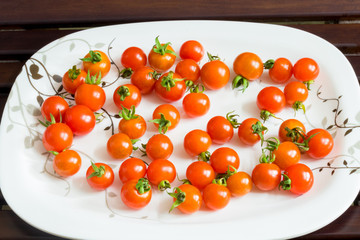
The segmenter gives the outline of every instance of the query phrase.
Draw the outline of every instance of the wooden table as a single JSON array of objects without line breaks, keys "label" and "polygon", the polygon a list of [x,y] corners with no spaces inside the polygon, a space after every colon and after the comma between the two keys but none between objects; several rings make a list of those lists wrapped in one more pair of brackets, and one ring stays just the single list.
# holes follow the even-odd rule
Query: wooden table
[{"label": "wooden table", "polygon": [[[67,1],[61,0],[54,1],[36,0],[0,1],[0,116],[3,109],[11,87],[22,66],[29,57],[44,45],[58,38],[73,32],[91,27],[144,21],[196,19],[209,20],[228,20],[272,23],[289,26],[313,33],[327,40],[336,46],[348,58],[360,80],[360,0],[347,0],[331,1],[327,0],[307,1],[263,1],[241,0],[225,0],[221,1],[205,0],[192,1],[188,0],[177,1],[173,0],[148,1],[142,0],[104,0],[100,1],[88,0]],[[360,238],[360,200],[359,195],[353,205],[339,218],[327,226],[311,234],[301,237],[301,239],[339,239]],[[55,237],[34,228],[29,225],[15,215],[8,206],[0,193],[0,239],[54,239]]]}]

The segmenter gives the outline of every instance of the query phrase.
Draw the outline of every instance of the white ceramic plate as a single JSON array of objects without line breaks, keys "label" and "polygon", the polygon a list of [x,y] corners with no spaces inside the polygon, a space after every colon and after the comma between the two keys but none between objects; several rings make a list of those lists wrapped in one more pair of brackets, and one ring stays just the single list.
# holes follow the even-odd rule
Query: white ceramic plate
[{"label": "white ceramic plate", "polygon": [[[349,207],[359,191],[360,143],[358,139],[360,120],[360,93],[357,79],[351,66],[341,52],[328,42],[309,33],[286,27],[266,24],[218,21],[167,21],[118,25],[80,31],[57,40],[40,49],[24,66],[13,87],[5,108],[1,124],[0,163],[1,189],[8,204],[22,219],[39,229],[61,237],[95,239],[113,238],[136,239],[160,239],[172,234],[173,239],[200,238],[215,239],[240,236],[245,239],[266,239],[295,237],[315,231],[336,219]],[[137,46],[149,53],[157,35],[163,43],[170,41],[177,52],[182,43],[190,39],[196,39],[202,43],[206,51],[220,56],[231,69],[234,58],[239,54],[246,51],[257,53],[264,61],[271,58],[286,57],[294,63],[302,57],[312,57],[319,63],[320,73],[305,104],[307,109],[306,115],[300,112],[295,116],[305,123],[307,129],[333,126],[329,130],[334,137],[335,147],[329,156],[322,160],[311,160],[304,154],[301,161],[314,169],[315,183],[310,192],[298,197],[281,191],[263,192],[255,190],[241,198],[233,198],[225,209],[213,212],[204,209],[190,216],[180,214],[177,210],[167,213],[173,201],[165,192],[154,191],[152,202],[144,209],[137,211],[129,210],[121,201],[119,195],[121,184],[117,176],[114,184],[107,191],[97,192],[88,187],[84,176],[91,160],[105,162],[112,166],[116,174],[121,162],[113,160],[106,154],[106,141],[111,135],[111,120],[117,132],[118,119],[108,117],[96,126],[95,130],[87,136],[75,138],[73,148],[80,152],[83,162],[80,172],[66,180],[53,176],[51,162],[42,145],[41,138],[44,128],[37,123],[40,116],[40,104],[48,95],[52,95],[61,87],[60,77],[75,64],[81,66],[79,59],[91,49],[99,49],[108,52],[118,67],[122,68],[119,61],[122,51],[131,46]],[[180,125],[168,134],[176,147],[171,159],[177,168],[180,179],[185,178],[185,169],[194,160],[187,156],[182,146],[182,139],[188,131],[197,128],[205,130],[207,121],[214,115],[225,115],[228,111],[236,110],[242,120],[248,117],[259,117],[259,111],[255,103],[257,93],[264,87],[272,84],[266,71],[260,79],[251,83],[249,88],[244,94],[231,90],[230,84],[220,90],[207,92],[211,100],[211,109],[205,116],[195,119],[188,119],[182,110],[181,101],[173,103],[180,110],[182,119]],[[261,152],[259,144],[254,147],[246,147],[240,143],[235,133],[233,140],[224,145],[235,148],[241,159],[240,169],[250,173],[257,163]],[[137,111],[150,121],[154,108],[162,102],[154,95],[144,97]],[[118,112],[112,101],[112,94],[115,88],[129,80],[120,79],[105,89],[108,97],[104,107],[112,116]],[[272,118],[265,124],[270,130],[265,137],[276,136],[281,121]],[[110,74],[103,79],[109,84],[118,78],[117,68],[113,65]],[[289,107],[277,115],[284,119],[294,118],[294,111]],[[141,139],[144,144],[157,130],[149,122],[147,134]],[[212,145],[210,152],[220,146]],[[201,66],[208,60],[202,59]],[[284,85],[278,85],[282,90]]]}]

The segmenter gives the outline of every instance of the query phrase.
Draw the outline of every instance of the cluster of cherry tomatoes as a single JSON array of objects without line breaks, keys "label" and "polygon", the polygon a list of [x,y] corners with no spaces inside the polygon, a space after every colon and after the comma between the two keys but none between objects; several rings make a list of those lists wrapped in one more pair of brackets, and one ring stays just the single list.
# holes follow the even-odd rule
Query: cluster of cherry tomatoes
[{"label": "cluster of cherry tomatoes", "polygon": [[[123,78],[130,78],[131,83],[118,86],[113,93],[113,101],[119,110],[120,121],[118,127],[118,131],[109,138],[107,144],[107,152],[113,159],[124,160],[119,169],[119,177],[123,184],[121,190],[121,200],[131,208],[137,209],[145,207],[151,201],[152,185],[163,191],[170,188],[177,175],[175,165],[169,160],[174,148],[171,140],[165,133],[177,127],[180,121],[180,112],[170,103],[181,100],[184,112],[192,119],[206,114],[210,107],[210,98],[204,93],[205,89],[214,91],[227,85],[230,78],[230,69],[221,59],[208,53],[209,61],[200,68],[199,63],[204,56],[203,46],[197,41],[189,40],[182,44],[178,56],[169,43],[161,44],[157,36],[154,46],[147,56],[139,47],[130,47],[123,52],[120,61],[124,68],[120,73]],[[203,203],[210,209],[215,210],[223,208],[229,203],[231,196],[239,197],[249,193],[254,185],[260,190],[269,191],[279,187],[297,194],[303,194],[311,188],[313,183],[313,173],[305,164],[299,163],[302,152],[307,152],[310,157],[317,159],[325,157],[333,149],[333,139],[325,129],[316,129],[306,132],[304,125],[296,119],[288,119],[281,124],[278,137],[265,138],[267,129],[258,118],[248,118],[239,123],[237,113],[231,112],[224,116],[214,116],[208,121],[206,130],[196,129],[189,131],[184,138],[184,149],[190,158],[199,158],[187,167],[186,178],[182,180],[183,184],[168,191],[174,202],[171,209],[178,208],[181,212],[190,213],[198,211]],[[96,112],[102,108],[107,97],[100,83],[110,70],[111,63],[107,55],[97,49],[88,53],[82,60],[83,68],[79,69],[75,66],[64,74],[62,83],[65,90],[73,97],[75,104],[70,106],[62,96],[53,96],[46,99],[41,109],[46,129],[43,135],[43,146],[54,155],[53,165],[55,172],[62,177],[69,177],[78,172],[81,166],[81,159],[78,153],[71,149],[74,136],[86,135],[92,131],[98,119]],[[257,105],[261,111],[260,118],[265,121],[281,111],[286,105],[305,110],[303,103],[307,98],[310,84],[319,75],[319,67],[313,59],[303,57],[293,65],[285,58],[263,62],[256,54],[249,52],[238,54],[233,63],[233,70],[237,75],[232,82],[232,88],[245,91],[251,82],[261,77],[265,68],[269,69],[268,74],[275,83],[287,84],[283,91],[273,86],[262,88],[257,97]],[[133,144],[145,134],[148,125],[143,117],[135,112],[142,99],[142,95],[150,94],[154,92],[164,103],[155,108],[151,122],[158,128],[159,133],[155,134],[140,149],[151,161],[149,165],[139,158],[130,157],[135,148]],[[240,157],[234,149],[227,147],[220,147],[210,154],[209,149],[212,144],[222,145],[231,140],[236,129],[241,142],[250,146],[260,143],[263,148],[259,164],[255,166],[251,174],[238,170],[240,166]],[[92,188],[103,191],[114,182],[114,170],[105,163],[91,162],[86,174],[87,181]],[[174,72],[170,70],[178,57],[182,58],[176,65]],[[287,83],[292,76],[297,80]]]}]

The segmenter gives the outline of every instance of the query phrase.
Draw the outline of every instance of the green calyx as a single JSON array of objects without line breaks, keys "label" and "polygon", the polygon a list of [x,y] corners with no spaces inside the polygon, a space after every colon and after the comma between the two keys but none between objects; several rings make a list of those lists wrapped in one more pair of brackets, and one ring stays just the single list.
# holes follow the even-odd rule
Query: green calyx
[{"label": "green calyx", "polygon": [[307,87],[308,90],[312,90],[310,89],[310,85],[314,83],[314,80],[309,80],[311,81],[307,81],[303,82]]},{"label": "green calyx", "polygon": [[247,89],[249,85],[249,81],[245,78],[239,75],[238,75],[233,79],[232,84],[232,89],[238,89],[238,90],[243,92],[243,94],[246,89]]},{"label": "green calyx", "polygon": [[177,79],[173,78],[174,72],[171,71],[167,74],[169,75],[164,76],[161,80],[161,86],[165,88],[166,88],[167,91],[170,91],[172,87],[175,87],[176,86],[176,82],[178,81],[182,81],[184,79]]},{"label": "green calyx", "polygon": [[271,163],[275,161],[275,157],[276,157],[273,153],[274,150],[277,150],[280,144],[280,140],[278,138],[274,137],[271,137],[264,141],[267,143],[267,146],[263,148],[262,149],[262,154],[259,159],[260,163]]},{"label": "green calyx", "polygon": [[271,117],[281,120],[282,120],[282,119],[274,115],[274,114],[267,110],[261,110],[260,114],[260,118],[265,121],[264,122],[264,123]]},{"label": "green calyx", "polygon": [[81,69],[79,69],[75,66],[77,65],[73,65],[73,67],[72,68],[68,70],[68,75],[70,79],[74,80],[80,75],[81,71]]},{"label": "green calyx", "polygon": [[225,186],[226,188],[227,184],[226,178],[222,177],[220,178],[216,178],[211,182],[214,184],[219,184],[217,185]]},{"label": "green calyx", "polygon": [[117,94],[120,96],[120,100],[123,101],[124,101],[126,97],[130,96],[130,91],[128,87],[126,86],[122,86],[117,90]]},{"label": "green calyx", "polygon": [[94,172],[87,177],[88,179],[94,177],[102,177],[105,173],[105,168],[102,164],[99,168],[94,162],[91,162],[91,165],[94,171]]},{"label": "green calyx", "polygon": [[201,161],[208,162],[210,159],[211,153],[208,151],[207,151],[200,153],[198,156],[198,160]]},{"label": "green calyx", "polygon": [[82,60],[80,61],[87,62],[96,63],[101,61],[102,59],[101,54],[99,52],[95,52],[91,50],[89,52],[90,57],[86,58],[79,59]]},{"label": "green calyx", "polygon": [[168,180],[164,180],[160,182],[158,186],[158,189],[161,191],[165,191],[166,189],[170,189],[171,187],[171,185],[169,181]]},{"label": "green calyx", "polygon": [[162,73],[159,73],[154,70],[152,71],[154,72],[149,72],[148,75],[152,78],[156,80],[158,80],[160,78],[161,74]]},{"label": "green calyx", "polygon": [[301,109],[302,109],[304,113],[304,115],[306,111],[305,108],[305,104],[304,106],[303,102],[299,101],[296,101],[292,106],[292,107],[295,111],[295,112]]},{"label": "green calyx", "polygon": [[213,55],[208,52],[207,53],[207,54],[209,61],[220,60],[221,60],[220,57]]},{"label": "green calyx", "polygon": [[305,140],[301,143],[297,142],[294,142],[294,143],[299,149],[302,153],[307,152],[309,149],[309,141],[319,133],[316,133],[310,136],[311,137],[306,138],[306,136],[302,135],[303,139],[307,139]]},{"label": "green calyx", "polygon": [[240,116],[237,114],[232,114],[236,111],[232,111],[226,114],[226,119],[229,121],[233,128],[237,128],[241,125],[236,118]]},{"label": "green calyx", "polygon": [[166,48],[172,43],[168,42],[162,45],[159,40],[159,36],[158,35],[155,39],[155,46],[153,47],[153,51],[156,53],[161,54],[159,55],[171,54],[175,56],[177,56],[177,54],[173,51],[169,49]]},{"label": "green calyx", "polygon": [[[39,121],[38,119],[39,123],[45,127],[47,127],[51,125],[56,123],[55,117],[50,113],[50,120],[49,122],[46,118],[44,122],[39,119]],[[59,111],[60,121],[59,121],[61,124],[62,120],[62,116],[60,110]]]},{"label": "green calyx", "polygon": [[177,187],[175,187],[172,193],[168,193],[169,195],[175,199],[175,200],[169,211],[169,213],[175,208],[177,207],[186,200],[186,193],[179,188]]},{"label": "green calyx", "polygon": [[220,174],[217,175],[215,179],[222,179],[222,178],[226,180],[231,176],[235,174],[236,172],[237,174],[237,169],[231,165],[228,165],[228,169],[227,169],[226,173]]},{"label": "green calyx", "polygon": [[287,128],[289,127],[285,127],[286,132],[287,130],[286,137],[290,137],[292,142],[297,143],[295,142],[299,142],[300,139],[304,139],[306,138],[306,134],[301,128],[297,127],[296,127],[292,129]]},{"label": "green calyx", "polygon": [[263,145],[264,139],[264,137],[263,132],[267,132],[268,130],[268,128],[264,126],[263,125],[260,121],[258,121],[254,124],[253,124],[251,128],[252,128],[254,134],[256,134],[260,137],[261,141],[261,145]]},{"label": "green calyx", "polygon": [[88,73],[85,79],[85,83],[88,84],[95,85],[99,85],[101,82],[101,71],[99,71],[98,76],[94,75],[96,76],[91,76],[89,70]]},{"label": "green calyx", "polygon": [[266,69],[270,69],[273,68],[275,61],[272,59],[267,60],[264,64],[264,68]]},{"label": "green calyx", "polygon": [[148,121],[151,122],[158,124],[159,127],[158,128],[159,133],[161,133],[165,134],[168,130],[168,129],[171,125],[171,121],[166,119],[164,115],[165,114],[160,113],[160,119],[156,119]]},{"label": "green calyx", "polygon": [[284,190],[289,190],[291,189],[291,185],[292,181],[291,180],[287,175],[283,173],[282,176],[283,176],[283,180],[281,181],[279,185],[279,189],[282,188]]},{"label": "green calyx", "polygon": [[130,68],[126,68],[121,71],[120,72],[120,77],[127,79],[131,78],[132,75],[134,71]]},{"label": "green calyx", "polygon": [[186,81],[186,85],[189,87],[190,93],[202,93],[206,90],[205,89],[204,85],[200,84],[193,84],[193,82],[191,81]]},{"label": "green calyx", "polygon": [[120,110],[118,116],[119,114],[120,118],[122,118],[126,120],[129,120],[136,119],[140,116],[136,115],[135,114],[135,107],[134,105],[130,108],[132,109],[128,109],[122,106],[122,110]]},{"label": "green calyx", "polygon": [[148,180],[149,179],[144,178],[140,178],[136,184],[135,187],[139,193],[139,194],[143,194],[151,190],[151,186]]}]

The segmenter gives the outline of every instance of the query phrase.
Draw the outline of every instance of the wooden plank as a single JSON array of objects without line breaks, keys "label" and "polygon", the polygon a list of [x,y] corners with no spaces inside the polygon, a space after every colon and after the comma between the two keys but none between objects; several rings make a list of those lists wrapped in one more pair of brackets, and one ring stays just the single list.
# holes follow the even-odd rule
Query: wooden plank
[{"label": "wooden plank", "polygon": [[0,82],[0,92],[2,92],[9,91],[17,76],[21,71],[22,67],[24,63],[23,61],[11,61],[1,62],[0,60],[0,77],[1,75]]},{"label": "wooden plank", "polygon": [[242,20],[246,19],[293,18],[326,19],[330,18],[353,17],[360,17],[360,5],[358,0],[348,0],[330,1],[326,0],[280,1],[276,2],[264,0],[259,1],[247,0],[238,1],[226,0],[221,1],[211,0],[184,0],[180,1],[176,0],[143,1],[125,0],[120,1],[106,0],[101,0],[101,7],[99,1],[93,0],[80,0],[74,1],[58,0],[55,5],[53,1],[39,0],[18,0],[16,1],[0,1],[0,8],[3,12],[0,16],[0,23],[3,25],[14,25],[18,24],[22,25],[35,24],[57,24],[94,23],[94,18],[99,23],[109,22],[116,23],[124,22],[147,21],[177,19],[231,19]]}]

